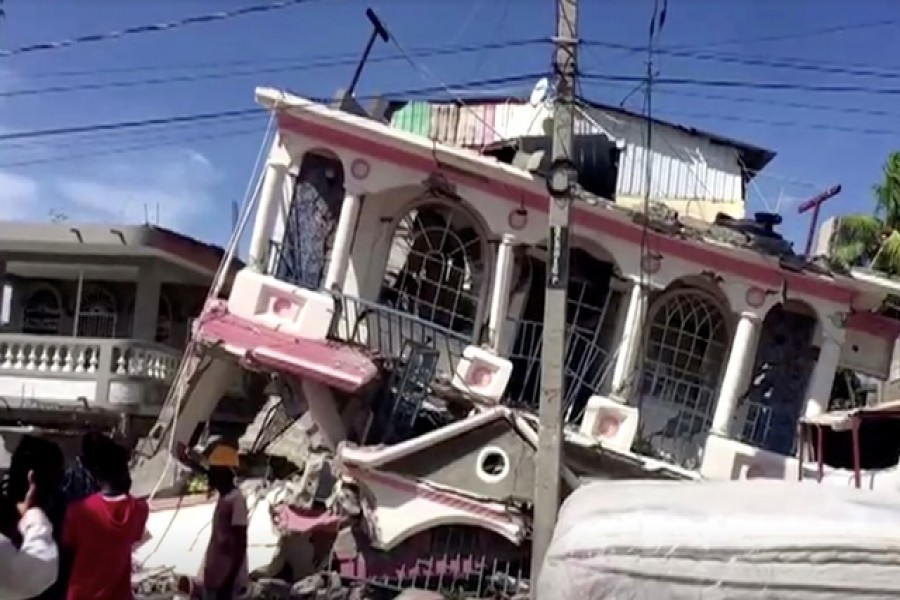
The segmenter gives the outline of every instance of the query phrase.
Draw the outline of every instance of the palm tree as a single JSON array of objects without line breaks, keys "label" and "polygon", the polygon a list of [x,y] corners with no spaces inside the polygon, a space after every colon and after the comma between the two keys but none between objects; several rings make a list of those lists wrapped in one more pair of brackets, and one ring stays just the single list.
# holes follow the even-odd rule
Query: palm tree
[{"label": "palm tree", "polygon": [[875,210],[873,215],[859,214],[847,215],[840,218],[834,241],[833,256],[838,262],[847,267],[867,267],[891,275],[900,275],[900,152],[892,152],[888,157],[883,168],[883,180],[873,188],[876,200]]}]

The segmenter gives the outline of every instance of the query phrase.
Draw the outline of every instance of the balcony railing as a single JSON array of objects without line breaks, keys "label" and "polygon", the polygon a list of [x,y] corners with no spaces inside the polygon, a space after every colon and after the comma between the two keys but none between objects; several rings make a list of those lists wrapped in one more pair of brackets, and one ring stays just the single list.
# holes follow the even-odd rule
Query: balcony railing
[{"label": "balcony railing", "polygon": [[[565,362],[564,366],[565,388],[563,403],[565,421],[570,424],[580,422],[589,396],[600,394],[611,373],[611,357],[593,331],[569,325],[566,334]],[[516,338],[508,357],[513,365],[513,376],[509,387],[508,404],[538,411],[542,357],[543,323],[524,320],[508,320]]]},{"label": "balcony railing", "polygon": [[157,398],[148,398],[146,391],[139,389],[143,384],[154,383],[165,387],[173,381],[181,355],[179,351],[160,344],[135,340],[65,337],[19,334],[0,334],[0,396],[13,405],[17,399],[31,403],[77,401],[82,398],[91,403],[104,404],[154,404]]},{"label": "balcony railing", "polygon": [[473,343],[472,338],[415,316],[375,302],[332,292],[335,299],[335,312],[330,334],[332,339],[352,344],[366,349],[377,357],[392,360],[400,359],[408,342],[438,351],[439,355],[437,371],[444,377],[451,377],[466,346]]}]

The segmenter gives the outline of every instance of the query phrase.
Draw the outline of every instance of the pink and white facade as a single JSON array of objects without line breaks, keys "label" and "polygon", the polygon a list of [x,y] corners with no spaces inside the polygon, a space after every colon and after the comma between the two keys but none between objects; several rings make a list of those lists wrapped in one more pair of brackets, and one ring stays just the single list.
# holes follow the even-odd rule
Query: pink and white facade
[{"label": "pink and white facade", "polygon": [[[252,225],[248,265],[235,279],[229,299],[208,308],[195,327],[195,342],[215,347],[248,369],[277,371],[294,379],[308,409],[347,479],[368,490],[370,537],[375,548],[389,549],[431,528],[454,523],[479,526],[513,543],[523,539],[527,517],[508,507],[509,498],[528,499],[527,472],[516,470],[533,455],[535,390],[539,366],[540,322],[548,198],[542,178],[468,150],[447,146],[275,90],[260,88],[256,100],[277,115],[278,130],[266,163]],[[759,251],[719,242],[702,233],[664,233],[645,227],[630,213],[592,198],[573,206],[566,405],[567,441],[586,449],[601,443],[605,451],[631,459],[648,452],[686,476],[728,479],[755,476],[797,479],[791,440],[778,439],[802,417],[820,414],[828,409],[836,372],[842,367],[887,380],[900,324],[877,311],[890,291],[885,283],[797,269]],[[402,418],[391,412],[386,437],[372,441],[378,411],[366,406],[383,373],[385,355],[412,340],[434,351],[433,382],[419,408],[441,395],[449,406],[461,398],[477,409],[424,433],[396,434]],[[790,349],[793,342],[809,353],[793,381],[797,392],[781,389],[781,406],[747,398],[760,365],[770,365],[762,348]],[[176,443],[185,447],[231,376],[214,364],[189,383],[175,428]],[[292,212],[306,187],[315,187],[323,209],[300,215]],[[313,242],[322,245],[288,266],[292,229],[308,253]],[[455,458],[438,466],[416,462],[415,456],[448,456]],[[562,481],[571,489],[585,473],[566,470]],[[307,228],[315,219],[332,220],[324,235]],[[398,503],[417,509],[397,512]]]}]

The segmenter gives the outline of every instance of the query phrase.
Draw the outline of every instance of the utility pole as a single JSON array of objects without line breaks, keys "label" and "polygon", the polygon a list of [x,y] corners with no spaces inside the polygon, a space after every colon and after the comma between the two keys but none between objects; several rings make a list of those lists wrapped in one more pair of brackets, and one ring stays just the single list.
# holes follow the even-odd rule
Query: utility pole
[{"label": "utility pole", "polygon": [[534,598],[538,574],[553,534],[560,502],[560,476],[563,454],[563,412],[567,293],[569,277],[569,232],[570,208],[577,181],[577,173],[571,158],[573,154],[577,36],[577,0],[557,0],[557,22],[554,65],[556,90],[553,117],[552,164],[547,179],[549,195],[547,258],[543,331],[538,444],[536,460],[531,581]]}]

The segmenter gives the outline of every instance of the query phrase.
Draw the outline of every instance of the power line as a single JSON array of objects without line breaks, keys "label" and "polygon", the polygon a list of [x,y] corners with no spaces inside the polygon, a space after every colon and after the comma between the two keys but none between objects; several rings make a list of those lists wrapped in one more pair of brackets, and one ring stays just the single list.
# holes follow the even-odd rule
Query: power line
[{"label": "power line", "polygon": [[[112,131],[93,131],[57,138],[52,145],[54,149],[84,148],[87,144],[96,145],[117,142],[124,140],[138,141],[147,138],[152,139],[163,131],[172,131],[184,134],[190,134],[192,130],[199,127],[207,130],[212,126],[228,125],[264,119],[267,115],[264,111],[260,110],[253,114],[225,117],[216,120],[213,124],[204,121],[196,122],[179,123],[157,126],[150,126],[136,130]],[[44,138],[38,138],[7,142],[0,145],[0,151],[45,149]]]},{"label": "power line", "polygon": [[187,115],[172,117],[156,118],[130,121],[63,127],[10,133],[0,135],[0,141],[4,141],[42,138],[102,131],[113,131],[133,129],[157,125],[165,125],[181,123],[191,123],[215,120],[226,117],[255,114],[260,112],[260,108],[244,109]]},{"label": "power line", "polygon": [[[738,115],[727,113],[705,112],[688,112],[664,109],[657,109],[667,114],[684,118],[707,119],[714,119],[782,128],[812,129],[818,131],[827,131],[865,135],[879,135],[895,136],[900,135],[900,128],[895,129],[849,126],[844,126],[833,123],[807,122],[795,119],[782,121],[758,118],[745,115]],[[582,98],[585,103],[596,106],[590,99]]]},{"label": "power line", "polygon": [[[130,130],[154,126],[215,121],[225,118],[261,114],[261,108],[248,108],[205,113],[117,122],[62,127],[0,134],[0,142],[63,136],[95,132]],[[426,88],[407,90],[384,95],[385,99],[409,97],[423,94],[448,93],[452,95],[452,88],[456,87],[461,88],[479,86],[496,85],[535,80],[541,77],[542,73],[530,73],[491,79],[484,79]],[[309,98],[317,102],[326,103],[329,101],[319,98]],[[368,99],[379,97],[378,96],[360,96],[359,99]],[[460,101],[454,96],[455,100]]]},{"label": "power line", "polygon": [[[137,72],[158,71],[169,71],[187,69],[194,71],[200,69],[219,69],[227,67],[254,66],[271,66],[277,63],[297,64],[298,60],[296,53],[289,56],[276,56],[214,61],[135,65],[126,67],[114,67],[98,69],[28,72],[28,79],[35,79],[61,77],[89,77],[94,78],[99,74],[132,74]],[[551,40],[545,38],[526,38],[503,41],[494,41],[475,44],[416,47],[410,50],[414,55],[433,56],[474,51],[513,48],[547,43]],[[307,56],[302,63],[315,63],[347,60],[349,64],[356,64],[359,59],[358,53],[344,52]],[[369,62],[381,62],[395,60],[402,58],[399,54],[369,58]]]},{"label": "power line", "polygon": [[[126,89],[141,86],[163,85],[232,78],[284,72],[295,72],[357,64],[359,57],[336,59],[326,59],[318,61],[304,61],[282,66],[210,73],[195,75],[181,75],[151,78],[139,80],[104,82],[96,82],[68,85],[0,91],[0,98],[7,98],[84,91],[95,91],[109,89]],[[413,54],[420,57],[451,56],[481,51],[517,48],[547,41],[540,39],[530,39],[452,48],[440,48],[426,49]],[[378,63],[405,60],[404,56],[397,54],[371,58],[368,63]]]},{"label": "power line", "polygon": [[[390,34],[390,40],[410,66],[424,81],[430,81],[439,85],[438,89],[448,94],[461,105],[463,109],[468,110],[473,117],[489,130],[496,134],[498,133],[491,124],[487,123],[482,116],[468,106],[458,94],[455,94],[451,87],[433,73],[423,64],[417,61],[404,47],[397,38],[392,34]],[[534,79],[538,79],[542,75],[533,75]]]},{"label": "power line", "polygon": [[843,126],[832,123],[817,123],[792,120],[779,121],[764,119],[741,115],[709,113],[698,113],[666,110],[667,113],[685,118],[704,119],[713,119],[782,128],[812,129],[818,131],[824,131],[848,133],[856,135],[895,136],[900,135],[900,129],[870,128],[851,126]]},{"label": "power line", "polygon": [[143,141],[139,144],[79,152],[74,156],[70,153],[4,163],[0,161],[0,168],[4,169],[13,168],[21,168],[50,163],[57,163],[64,161],[69,163],[86,158],[91,158],[116,155],[131,152],[136,152],[148,149],[166,147],[174,143],[183,142],[194,142],[237,137],[245,135],[259,135],[260,127],[254,127],[194,135],[187,138],[181,137],[158,137]]},{"label": "power line", "polygon": [[[812,110],[857,116],[864,116],[897,118],[898,111],[871,109],[858,107],[838,106],[831,104],[822,104],[784,100],[779,100],[766,97],[737,96],[722,94],[706,93],[680,89],[668,89],[666,90],[658,90],[657,93],[675,96],[700,99],[705,100],[731,102],[735,103],[773,106],[803,110]],[[603,82],[594,80],[590,84],[616,87],[620,84],[613,82]]]},{"label": "power line", "polygon": [[[794,91],[840,93],[858,93],[889,96],[900,95],[900,88],[875,88],[850,85],[811,84],[783,82],[699,79],[679,77],[672,77],[668,78],[655,78],[654,83],[664,85],[679,85],[718,88],[749,89],[779,91]],[[583,78],[590,81],[610,81],[632,83],[637,83],[643,80],[642,77],[611,74],[582,74]]]},{"label": "power line", "polygon": [[167,31],[192,25],[205,24],[237,18],[253,14],[261,14],[308,3],[315,0],[277,0],[265,4],[253,5],[236,9],[183,18],[172,21],[126,28],[102,33],[85,35],[60,41],[38,43],[0,52],[0,58],[3,58],[35,52],[65,48],[83,44],[95,43],[120,39],[132,35]]},{"label": "power line", "polygon": [[[749,66],[761,66],[821,73],[871,77],[878,79],[900,79],[900,71],[893,71],[883,68],[875,68],[860,66],[845,66],[823,63],[817,63],[795,58],[769,59],[765,58],[692,51],[686,50],[656,49],[657,54],[678,58],[689,58],[697,60]],[[645,49],[641,46],[595,41],[585,41],[586,46],[639,52]]]},{"label": "power line", "polygon": [[683,44],[668,46],[667,49],[705,49],[717,47],[781,41],[793,41],[806,38],[817,37],[839,33],[891,26],[900,23],[899,19],[883,19],[879,20],[869,21],[847,24],[841,24],[796,31],[782,34],[774,34],[761,36],[732,38],[718,41],[699,43]]}]

